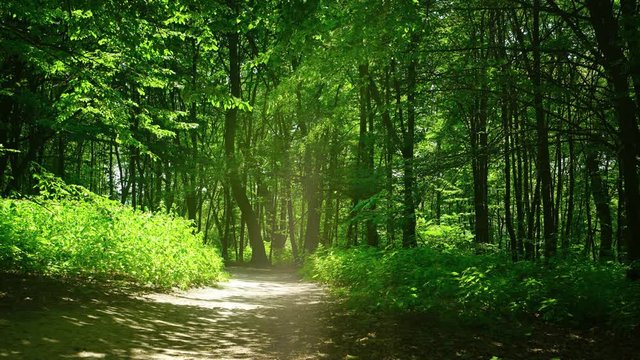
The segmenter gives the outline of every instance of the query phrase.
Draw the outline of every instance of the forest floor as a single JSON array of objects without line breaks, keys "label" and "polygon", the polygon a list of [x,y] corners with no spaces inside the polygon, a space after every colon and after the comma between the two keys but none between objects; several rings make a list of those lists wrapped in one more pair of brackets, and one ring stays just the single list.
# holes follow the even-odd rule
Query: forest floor
[{"label": "forest floor", "polygon": [[101,283],[57,280],[48,278],[0,274],[0,359],[108,358],[115,359],[431,359],[554,359],[640,359],[640,345],[599,330],[572,331],[541,323],[526,325],[498,324],[489,328],[472,327],[423,316],[411,315],[383,317],[371,314],[351,314],[320,286],[302,281],[292,272],[231,267],[232,278],[217,288],[201,288],[164,294],[124,286],[120,283]]}]

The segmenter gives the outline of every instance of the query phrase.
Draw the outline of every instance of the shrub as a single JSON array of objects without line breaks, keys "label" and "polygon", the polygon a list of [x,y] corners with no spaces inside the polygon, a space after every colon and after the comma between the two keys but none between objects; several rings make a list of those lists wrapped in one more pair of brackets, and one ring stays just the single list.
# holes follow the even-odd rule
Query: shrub
[{"label": "shrub", "polygon": [[535,318],[578,326],[607,326],[615,328],[630,328],[640,323],[640,284],[625,280],[625,266],[613,263],[602,264],[580,259],[557,260],[546,265],[530,262],[511,263],[508,259],[494,254],[476,255],[460,252],[440,251],[423,248],[383,251],[371,248],[333,249],[322,251],[308,258],[302,271],[306,276],[328,284],[346,297],[351,305],[362,310],[435,312],[443,316],[460,317],[473,322],[486,322],[496,318],[511,319]]},{"label": "shrub", "polygon": [[54,186],[41,185],[41,196],[30,200],[0,200],[0,269],[4,270],[67,276],[76,275],[123,277],[143,284],[160,287],[184,287],[216,281],[223,275],[222,261],[216,249],[203,245],[199,235],[194,235],[190,221],[169,214],[141,212],[94,194],[80,187],[61,186],[58,181],[53,181]]}]

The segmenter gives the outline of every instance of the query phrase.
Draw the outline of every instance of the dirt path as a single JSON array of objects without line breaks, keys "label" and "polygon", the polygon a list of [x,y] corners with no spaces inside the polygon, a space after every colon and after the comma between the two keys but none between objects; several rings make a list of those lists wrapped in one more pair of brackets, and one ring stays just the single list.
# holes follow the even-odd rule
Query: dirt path
[{"label": "dirt path", "polygon": [[170,294],[148,294],[135,296],[106,287],[78,287],[71,284],[36,278],[3,279],[0,288],[0,358],[46,359],[51,358],[121,358],[144,359],[312,359],[324,357],[317,349],[324,336],[316,322],[323,317],[319,312],[325,308],[325,293],[319,286],[299,280],[294,274],[254,269],[232,269],[232,280],[220,284],[220,288],[202,288]]},{"label": "dirt path", "polygon": [[354,315],[337,306],[321,287],[299,280],[294,274],[265,270],[231,268],[232,279],[217,288],[203,288],[169,294],[149,293],[145,294],[119,286],[64,282],[38,277],[12,276],[0,273],[0,359],[56,359],[60,358],[159,359],[450,359],[533,359],[627,359],[640,358],[637,345],[600,333],[570,331],[545,325],[526,327],[510,324],[492,327],[469,327],[462,324],[444,323],[437,318],[411,315],[381,317],[371,314]]}]

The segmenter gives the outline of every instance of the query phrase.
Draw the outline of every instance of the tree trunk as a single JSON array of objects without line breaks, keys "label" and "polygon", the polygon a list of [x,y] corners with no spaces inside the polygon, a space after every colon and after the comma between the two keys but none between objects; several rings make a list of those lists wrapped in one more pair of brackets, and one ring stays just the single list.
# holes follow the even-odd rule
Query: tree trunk
[{"label": "tree trunk", "polygon": [[64,180],[65,178],[65,155],[66,143],[64,135],[61,133],[59,133],[58,136],[57,153],[56,176]]},{"label": "tree trunk", "polygon": [[474,225],[476,245],[489,243],[489,223],[488,200],[488,174],[487,123],[488,89],[486,85],[486,79],[481,75],[483,79],[479,97],[475,99],[474,114],[472,114],[471,133],[470,133],[473,156],[472,161],[474,196],[474,204],[475,218]]},{"label": "tree trunk", "polygon": [[596,208],[596,212],[600,226],[600,249],[599,256],[601,260],[610,260],[613,258],[612,247],[612,239],[613,235],[612,226],[612,219],[610,207],[610,201],[606,185],[603,181],[599,171],[599,163],[596,152],[592,150],[587,150],[586,159],[586,165],[591,184],[591,191]]},{"label": "tree trunk", "polygon": [[532,78],[534,94],[534,106],[536,118],[537,140],[537,167],[541,181],[541,191],[543,211],[544,227],[544,254],[546,258],[550,258],[556,254],[557,247],[553,208],[553,190],[550,167],[548,139],[548,127],[544,111],[541,81],[540,30],[539,18],[540,12],[540,0],[533,0],[533,30],[532,35],[533,61]]},{"label": "tree trunk", "polygon": [[598,46],[604,57],[603,65],[613,89],[613,103],[619,126],[619,157],[624,177],[625,207],[627,215],[627,222],[630,234],[634,234],[628,245],[628,256],[630,261],[640,260],[640,233],[640,192],[636,158],[638,154],[640,139],[637,123],[638,119],[636,107],[629,94],[628,62],[620,45],[621,41],[618,35],[618,25],[613,12],[613,1],[601,0],[587,0],[586,5],[590,14],[590,21],[595,32]]},{"label": "tree trunk", "polygon": [[229,247],[231,238],[230,237],[230,228],[232,221],[232,214],[233,208],[232,206],[230,190],[228,185],[224,184],[223,186],[224,200],[223,199],[224,207],[224,226],[223,235],[221,239],[221,243],[222,257],[226,262],[229,258]]},{"label": "tree trunk", "polygon": [[[393,197],[394,199],[393,160],[395,148],[391,133],[392,129],[387,128],[385,132],[385,168],[387,200],[386,219],[387,244],[390,245],[395,243],[395,226],[393,212],[394,204]],[[386,110],[390,108],[390,97],[391,91],[390,87],[389,70],[385,71],[384,94],[384,104]],[[388,110],[385,113],[388,118]]]},{"label": "tree trunk", "polygon": [[[240,180],[237,160],[235,156],[235,139],[237,126],[238,110],[235,106],[226,111],[224,139],[225,143],[225,155],[228,168],[228,176],[233,196],[239,207],[246,221],[249,240],[252,248],[252,257],[251,262],[255,265],[261,266],[268,265],[268,260],[265,249],[258,220],[246,194],[245,189]],[[238,34],[234,31],[228,35],[228,43],[230,60],[229,64],[230,74],[229,78],[231,90],[231,96],[241,100],[241,89],[240,66],[238,46],[239,38]]]},{"label": "tree trunk", "polygon": [[[556,135],[556,163],[557,167],[556,174],[556,194],[554,210],[554,222],[557,234],[562,234],[562,229],[560,225],[563,193],[563,182],[564,178],[563,173],[563,161],[561,147],[562,149],[561,136],[561,131],[558,131]],[[560,120],[560,128],[562,131],[562,120]]]},{"label": "tree trunk", "polygon": [[528,231],[527,236],[524,243],[525,257],[528,260],[534,260],[536,257],[536,246],[534,238],[535,234],[535,222],[536,214],[539,209],[540,197],[540,184],[541,182],[540,177],[537,177],[534,192],[533,199],[530,206],[530,210],[528,214]]},{"label": "tree trunk", "polygon": [[[372,135],[373,125],[372,127],[374,113],[371,110],[371,96],[370,92],[368,67],[365,63],[358,66],[358,73],[360,82],[359,91],[359,132],[357,154],[357,182],[355,189],[356,206],[362,201],[369,201],[376,191],[376,186],[373,171],[373,158],[374,140]],[[371,217],[375,206],[370,202],[367,207],[360,210],[368,213],[365,219],[365,240],[368,245],[373,246],[378,246],[378,236],[376,226]]]},{"label": "tree trunk", "polygon": [[304,241],[304,249],[306,253],[311,253],[315,251],[319,243],[321,214],[320,209],[322,202],[320,196],[321,189],[319,185],[318,163],[318,159],[309,159],[310,163],[310,174],[307,175],[307,179],[308,183],[306,189],[308,191],[307,198],[307,224]]},{"label": "tree trunk", "polygon": [[[561,247],[564,253],[568,252],[573,232],[574,203],[575,181],[575,149],[573,135],[569,132],[568,139],[569,152],[568,187],[568,193],[566,217],[564,228],[564,235],[562,238]],[[571,120],[571,116],[568,114],[569,120]]]},{"label": "tree trunk", "polygon": [[415,101],[416,83],[416,60],[412,59],[409,64],[408,70],[407,87],[407,99],[408,103],[407,116],[407,130],[404,137],[404,142],[402,151],[404,172],[403,181],[404,214],[403,239],[403,248],[414,247],[417,245],[416,232],[416,223],[414,189],[415,184],[414,165],[415,120],[415,109],[416,105]]},{"label": "tree trunk", "polygon": [[[296,240],[295,231],[295,219],[294,214],[293,203],[290,196],[287,202],[287,209],[288,225],[289,237],[292,250],[292,255],[295,261],[299,261],[299,255],[298,248]],[[291,194],[290,188],[288,188],[288,194]]]},{"label": "tree trunk", "polygon": [[511,175],[510,152],[510,115],[508,112],[508,103],[505,95],[502,102],[501,115],[504,134],[504,148],[503,152],[504,156],[504,165],[505,187],[504,200],[505,220],[506,226],[510,241],[510,249],[512,261],[518,261],[518,249],[516,236],[511,213],[511,180],[510,175]]},{"label": "tree trunk", "polygon": [[522,141],[520,141],[521,136],[518,129],[515,127],[519,127],[517,117],[517,111],[513,102],[512,105],[512,112],[514,115],[513,127],[515,130],[513,136],[515,150],[512,154],[513,169],[515,193],[516,209],[517,243],[518,251],[519,255],[524,254],[525,224],[525,216],[522,195],[523,191],[522,188],[523,184],[522,177],[522,154],[521,156]]}]

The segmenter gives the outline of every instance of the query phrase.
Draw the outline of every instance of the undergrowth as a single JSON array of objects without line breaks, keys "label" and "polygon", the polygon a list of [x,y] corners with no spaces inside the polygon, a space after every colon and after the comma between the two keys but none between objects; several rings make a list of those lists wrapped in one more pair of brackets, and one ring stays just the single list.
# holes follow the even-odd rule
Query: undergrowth
[{"label": "undergrowth", "polygon": [[624,266],[613,263],[602,264],[580,259],[565,259],[543,264],[525,261],[514,263],[498,255],[474,255],[469,253],[452,251],[444,252],[427,248],[405,249],[384,251],[365,247],[361,248],[323,250],[308,258],[303,269],[305,276],[330,285],[336,292],[345,296],[349,304],[358,310],[371,311],[436,313],[443,317],[450,316],[477,323],[486,323],[499,319],[505,320],[539,318],[551,322],[583,327],[601,326],[617,329],[630,329],[640,324],[640,284],[626,280]]},{"label": "undergrowth", "polygon": [[216,249],[203,245],[200,236],[193,234],[193,228],[187,220],[169,214],[141,212],[119,203],[94,194],[81,187],[67,185],[51,176],[46,175],[40,178],[40,196],[30,199],[0,199],[0,270],[62,276],[86,276],[120,278],[155,287],[185,287],[214,282],[223,276],[223,262]]}]

